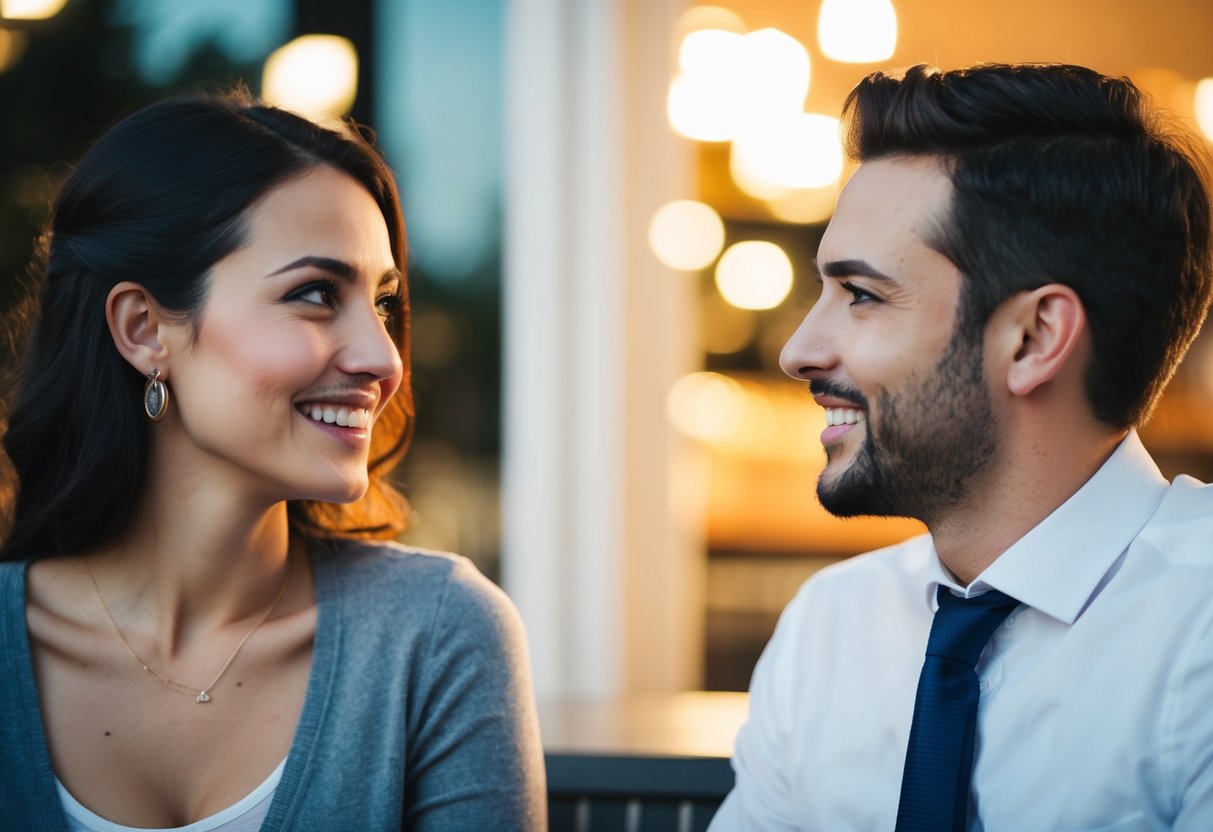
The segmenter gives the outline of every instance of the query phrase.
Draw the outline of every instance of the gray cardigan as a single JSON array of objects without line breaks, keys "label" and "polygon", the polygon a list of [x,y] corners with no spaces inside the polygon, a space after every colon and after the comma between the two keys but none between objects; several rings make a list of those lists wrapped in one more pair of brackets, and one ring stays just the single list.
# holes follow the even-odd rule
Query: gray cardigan
[{"label": "gray cardigan", "polygon": [[[405,549],[394,544],[312,545],[317,601],[317,625],[307,695],[283,773],[262,829],[338,832],[384,830],[532,830],[546,827],[544,771],[521,624],[510,600],[463,558]],[[6,688],[0,699],[0,827],[35,832],[67,832],[43,731],[25,621],[25,563],[0,563],[0,673]]]}]

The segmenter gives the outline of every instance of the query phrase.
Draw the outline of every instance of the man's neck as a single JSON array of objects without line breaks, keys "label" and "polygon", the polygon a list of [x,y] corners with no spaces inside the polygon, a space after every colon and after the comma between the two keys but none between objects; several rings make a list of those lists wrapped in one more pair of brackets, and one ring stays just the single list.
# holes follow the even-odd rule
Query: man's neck
[{"label": "man's neck", "polygon": [[927,522],[939,559],[961,585],[968,585],[1008,549],[1074,495],[1105,463],[1127,434],[1121,431],[1104,435],[1100,440],[1077,443],[1056,443],[1050,446],[1009,447],[981,481],[974,483],[971,500]]}]

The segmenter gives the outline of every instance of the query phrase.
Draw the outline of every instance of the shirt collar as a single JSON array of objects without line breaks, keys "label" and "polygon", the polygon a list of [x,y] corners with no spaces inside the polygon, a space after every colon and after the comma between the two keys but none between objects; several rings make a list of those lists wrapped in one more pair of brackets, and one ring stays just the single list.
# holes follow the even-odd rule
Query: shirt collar
[{"label": "shirt collar", "polygon": [[995,588],[1069,626],[1079,617],[1109,572],[1156,511],[1169,485],[1132,429],[1114,452],[1095,474],[1061,506],[999,556],[966,588],[961,587],[942,565],[932,546],[927,585],[928,602],[935,611],[937,587],[941,584],[967,598]]}]

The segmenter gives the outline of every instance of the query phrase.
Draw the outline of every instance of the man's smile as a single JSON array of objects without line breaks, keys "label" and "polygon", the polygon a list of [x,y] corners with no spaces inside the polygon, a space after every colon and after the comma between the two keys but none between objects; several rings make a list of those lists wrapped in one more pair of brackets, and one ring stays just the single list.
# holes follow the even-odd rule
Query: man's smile
[{"label": "man's smile", "polygon": [[852,407],[826,407],[825,410],[827,426],[852,425],[866,420],[866,414],[863,410]]}]

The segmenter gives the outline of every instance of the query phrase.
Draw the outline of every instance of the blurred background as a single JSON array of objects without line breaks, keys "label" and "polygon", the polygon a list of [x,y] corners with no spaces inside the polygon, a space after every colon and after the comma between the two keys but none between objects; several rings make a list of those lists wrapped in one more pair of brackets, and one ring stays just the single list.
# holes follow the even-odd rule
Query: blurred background
[{"label": "blurred background", "polygon": [[[925,61],[949,68],[981,61],[1068,61],[1131,77],[1191,129],[1213,137],[1213,5],[1201,0],[952,3],[945,0],[731,0],[710,6],[658,0],[0,0],[0,303],[18,296],[35,235],[72,161],[116,118],[170,92],[247,85],[253,92],[320,119],[350,116],[372,126],[401,183],[409,237],[418,433],[398,480],[416,511],[406,542],[465,553],[512,595],[527,622],[538,691],[544,698],[606,698],[645,692],[742,689],[782,607],[805,578],[824,565],[921,531],[913,522],[831,519],[814,501],[824,415],[778,367],[778,350],[816,298],[811,259],[848,169],[839,146],[837,117],[847,91],[866,73]],[[1199,339],[1143,436],[1167,474],[1213,475],[1213,337]]]}]

